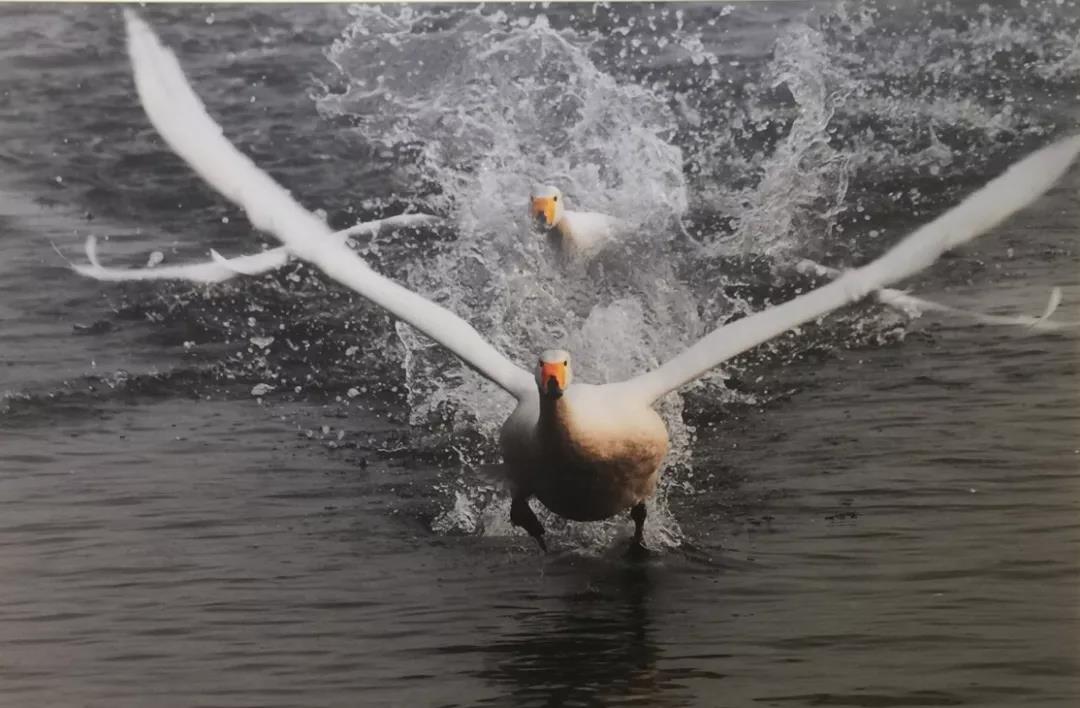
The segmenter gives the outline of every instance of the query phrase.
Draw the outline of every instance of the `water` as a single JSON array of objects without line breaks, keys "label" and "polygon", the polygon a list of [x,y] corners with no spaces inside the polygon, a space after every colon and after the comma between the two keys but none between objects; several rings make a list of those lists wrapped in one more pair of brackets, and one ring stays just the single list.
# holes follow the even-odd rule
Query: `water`
[{"label": "water", "polygon": [[[49,244],[76,260],[85,235],[99,235],[105,260],[141,266],[155,250],[170,263],[259,248],[243,216],[205,187],[157,140],[133,96],[117,7],[0,6],[0,227],[0,566],[0,705],[27,705],[1025,705],[1072,706],[1080,699],[1077,339],[926,317],[912,321],[869,304],[850,309],[747,355],[663,407],[676,448],[648,527],[657,555],[643,564],[622,559],[630,520],[574,525],[547,518],[556,552],[544,558],[507,522],[508,503],[469,469],[494,455],[493,434],[510,403],[494,388],[382,313],[297,264],[270,276],[210,287],[164,284],[105,285],[76,278]],[[1080,83],[1080,13],[1072,2],[975,3],[488,7],[154,7],[145,10],[231,138],[334,226],[412,209],[443,214],[450,225],[356,244],[374,266],[454,308],[520,362],[549,345],[570,348],[584,381],[614,380],[671,355],[710,327],[811,286],[789,266],[803,255],[840,265],[863,262],[1033,146],[1074,128]],[[1050,284],[1064,286],[1063,319],[1078,319],[1080,289],[1075,241],[1080,175],[1072,174],[1031,210],[911,282],[920,295],[990,312],[1040,311]],[[631,238],[588,268],[564,271],[524,226],[529,185],[557,182],[575,206],[617,213],[633,225]]]}]

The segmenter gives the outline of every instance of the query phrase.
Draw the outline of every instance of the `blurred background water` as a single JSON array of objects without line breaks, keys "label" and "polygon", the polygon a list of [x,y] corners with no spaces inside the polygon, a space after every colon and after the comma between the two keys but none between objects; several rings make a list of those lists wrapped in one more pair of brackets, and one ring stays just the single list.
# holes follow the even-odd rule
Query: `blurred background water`
[{"label": "blurred background water", "polygon": [[[751,352],[662,406],[676,442],[648,527],[655,557],[642,565],[622,559],[630,521],[572,525],[547,515],[557,552],[543,558],[507,521],[508,501],[470,470],[495,455],[494,434],[510,406],[504,395],[410,330],[301,265],[212,287],[162,283],[110,285],[79,279],[50,245],[77,261],[86,235],[99,236],[103,260],[134,267],[159,251],[167,264],[249,252],[271,242],[173,156],[152,130],[133,93],[118,6],[0,5],[0,705],[613,705],[1074,706],[1080,697],[1080,500],[1076,338],[925,316],[913,320],[865,303]],[[448,6],[153,6],[140,10],[173,49],[226,135],[334,226],[415,210],[446,216],[446,227],[383,234],[356,244],[373,266],[456,310],[519,362],[552,345],[572,350],[581,380],[616,380],[668,357],[715,325],[814,286],[791,265],[806,256],[840,267],[863,263],[1031,149],[1075,128],[1080,84],[1080,15],[1073,1],[975,2]],[[1033,208],[907,283],[922,296],[995,313],[1041,310],[1051,284],[1064,286],[1063,318],[1080,320],[1080,273],[1075,245],[1080,177],[1073,173]],[[564,269],[527,226],[525,210],[532,182],[558,183],[571,206],[610,212],[633,224],[632,236],[588,268]]]}]

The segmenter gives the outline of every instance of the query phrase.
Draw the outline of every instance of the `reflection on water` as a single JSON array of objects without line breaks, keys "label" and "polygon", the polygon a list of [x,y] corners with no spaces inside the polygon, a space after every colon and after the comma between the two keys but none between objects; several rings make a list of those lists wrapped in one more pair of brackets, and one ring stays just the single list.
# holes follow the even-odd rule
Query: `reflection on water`
[{"label": "reflection on water", "polygon": [[[648,705],[676,705],[661,689],[657,660],[659,654],[649,605],[655,590],[654,570],[647,561],[638,562],[579,558],[567,561],[563,567],[548,565],[545,571],[563,581],[586,584],[585,589],[560,596],[561,607],[540,612],[524,609],[507,613],[516,629],[486,648],[488,668],[481,677],[509,686],[516,705],[583,705],[639,702]],[[517,599],[523,604],[528,603],[528,595]]]}]

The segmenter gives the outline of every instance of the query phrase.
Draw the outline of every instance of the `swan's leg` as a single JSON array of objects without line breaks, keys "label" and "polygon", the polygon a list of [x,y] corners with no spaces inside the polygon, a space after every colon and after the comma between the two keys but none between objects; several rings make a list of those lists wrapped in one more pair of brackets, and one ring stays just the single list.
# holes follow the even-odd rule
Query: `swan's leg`
[{"label": "swan's leg", "polygon": [[528,496],[519,496],[512,499],[510,517],[512,524],[523,528],[535,539],[542,550],[546,552],[547,548],[544,538],[545,530],[528,503]]},{"label": "swan's leg", "polygon": [[631,517],[635,523],[634,543],[639,546],[644,546],[643,539],[644,525],[647,515],[647,510],[644,500],[631,508],[630,513]]}]

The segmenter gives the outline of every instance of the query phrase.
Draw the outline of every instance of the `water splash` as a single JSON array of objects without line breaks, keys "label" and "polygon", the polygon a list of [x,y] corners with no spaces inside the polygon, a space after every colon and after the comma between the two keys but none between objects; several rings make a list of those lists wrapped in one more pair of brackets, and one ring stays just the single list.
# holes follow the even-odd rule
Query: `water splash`
[{"label": "water splash", "polygon": [[[346,116],[362,139],[414,155],[409,165],[426,201],[454,217],[459,238],[433,250],[407,267],[408,284],[461,314],[517,361],[531,362],[537,350],[557,345],[571,350],[580,380],[602,382],[622,379],[662,361],[728,316],[758,309],[772,301],[766,282],[723,259],[751,256],[782,264],[795,255],[824,250],[840,239],[851,254],[861,234],[862,199],[877,170],[925,170],[932,175],[963,169],[964,134],[975,132],[980,143],[1034,124],[1030,115],[964,90],[937,91],[944,77],[988,62],[1014,44],[1036,45],[1036,31],[985,16],[961,30],[942,30],[926,38],[890,33],[879,9],[838,2],[787,22],[762,60],[724,61],[715,37],[685,24],[682,13],[653,9],[601,35],[526,12],[358,7],[350,26],[328,54],[347,80],[345,90],[318,98],[319,111],[336,120]],[[406,326],[398,325],[412,422],[434,440],[479,430],[481,440],[493,440],[510,407],[503,394]],[[589,267],[563,269],[526,226],[523,209],[529,188],[537,182],[557,183],[572,205],[616,214],[631,223],[629,240]],[[485,488],[455,480],[452,507],[435,523],[439,530],[507,533],[503,510]],[[670,468],[690,471],[694,428],[683,419],[683,400],[672,395],[661,406],[673,438]],[[550,524],[583,541],[608,541],[621,522],[580,527],[548,517]],[[671,543],[681,537],[663,491],[653,511]],[[730,96],[725,65],[745,74],[742,100],[719,103],[712,96]],[[693,92],[640,78],[665,69],[697,84]],[[680,220],[697,217],[697,244],[681,238]],[[492,447],[457,450],[464,465],[476,464]],[[853,338],[879,338],[860,320],[849,333]],[[1073,52],[1062,45],[1057,67],[1069,66]],[[668,485],[688,485],[688,475],[667,474]],[[951,59],[940,51],[942,44],[964,48]],[[903,76],[914,65],[929,82]],[[892,333],[895,322],[886,316],[880,329]],[[714,214],[724,216],[727,227],[715,228]],[[724,392],[718,376],[707,384]]]},{"label": "water splash", "polygon": [[[784,88],[790,95],[796,111],[787,129],[770,154],[756,162],[754,186],[723,196],[736,215],[732,234],[715,242],[707,252],[714,256],[738,254],[783,257],[804,246],[807,236],[816,233],[827,237],[839,214],[843,212],[851,171],[851,155],[833,145],[829,128],[835,114],[859,85],[850,74],[831,61],[823,33],[798,22],[784,30],[775,42],[774,57],[765,70],[765,84],[773,90]],[[753,120],[767,122],[764,106],[757,106]]]},{"label": "water splash", "polygon": [[[408,269],[408,284],[464,316],[518,362],[531,362],[539,350],[560,345],[571,350],[579,380],[602,382],[623,379],[671,355],[700,330],[691,292],[655,253],[667,251],[678,232],[674,225],[687,209],[682,151],[669,141],[677,122],[664,97],[640,85],[619,81],[599,68],[592,57],[593,37],[554,28],[544,15],[512,17],[500,11],[460,10],[423,12],[407,7],[384,9],[365,6],[353,9],[356,20],[330,51],[330,58],[348,78],[348,90],[320,98],[318,108],[335,119],[348,114],[364,139],[400,149],[410,145],[417,157],[413,167],[424,182],[439,186],[428,199],[455,218],[459,237]],[[439,436],[477,430],[490,441],[510,411],[506,396],[406,326],[399,324],[412,423]],[[631,238],[590,268],[561,266],[525,221],[528,190],[536,183],[558,183],[571,206],[616,214],[627,223]],[[475,531],[484,517],[482,496],[457,488],[454,506],[435,523],[438,528]],[[664,407],[667,420],[679,444],[691,435],[677,401]],[[673,463],[689,464],[687,445],[674,447]],[[477,463],[477,452],[460,449],[463,464]],[[608,535],[595,525],[583,525],[580,533]],[[664,526],[677,536],[674,520]]]},{"label": "water splash", "polygon": [[663,138],[674,127],[667,101],[642,86],[619,82],[599,69],[589,54],[594,40],[567,30],[555,30],[544,15],[512,17],[501,11],[466,9],[420,11],[406,6],[391,8],[360,6],[350,10],[356,19],[329,51],[329,58],[348,79],[346,90],[320,97],[317,108],[329,117],[349,116],[356,130],[374,144],[415,148],[417,177],[438,187],[434,202],[454,215],[465,236],[521,228],[527,195],[533,183],[558,183],[573,206],[628,216],[634,225],[666,223],[686,210],[681,151]]},{"label": "water splash", "polygon": [[[1033,2],[1030,12],[992,8],[975,12],[927,4],[912,12],[859,3],[818,4],[774,19],[775,8],[742,4],[720,14],[692,8],[596,6],[588,10],[550,8],[549,17],[532,9],[360,7],[327,55],[342,78],[314,97],[320,113],[392,162],[387,182],[408,186],[396,202],[445,214],[455,222],[453,238],[414,243],[415,233],[368,244],[360,250],[376,267],[462,315],[511,358],[527,364],[545,347],[570,349],[580,381],[613,381],[655,365],[728,318],[785,299],[806,286],[784,270],[787,259],[827,250],[854,264],[887,243],[888,228],[866,223],[872,215],[897,216],[897,230],[952,196],[937,185],[981,175],[987,162],[1021,152],[1025,141],[1055,130],[1053,111],[1028,99],[1035,84],[1075,96],[1080,67],[1076,21],[1054,13],[1054,2]],[[244,342],[220,363],[224,379],[271,382],[281,390],[379,388],[401,368],[415,446],[453,450],[466,468],[491,458],[497,431],[511,406],[504,394],[429,341],[296,266],[288,273],[214,292],[172,293],[145,307],[167,322],[205,314],[207,337]],[[588,266],[562,267],[525,222],[526,197],[536,181],[559,184],[571,206],[614,214],[630,223],[629,238]],[[441,532],[509,534],[504,500],[468,473],[451,477],[439,491],[448,508],[433,526]],[[680,539],[679,526],[668,508],[671,491],[691,491],[693,421],[684,420],[684,398],[671,395],[660,407],[673,436],[670,469],[651,515],[658,543]],[[785,361],[809,349],[899,337],[894,317],[866,317],[868,311],[831,319],[816,339],[771,344],[753,365],[779,351]],[[545,523],[585,545],[625,533],[626,520],[575,526],[547,516]],[[753,385],[732,392],[716,375],[703,385],[711,402],[756,401]],[[349,219],[353,207],[329,203],[332,218]],[[735,361],[726,370],[737,377],[747,363]],[[920,189],[891,186],[916,178]],[[267,347],[249,344],[273,336]]]}]

